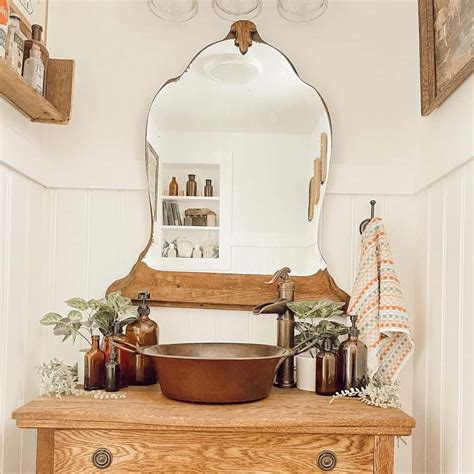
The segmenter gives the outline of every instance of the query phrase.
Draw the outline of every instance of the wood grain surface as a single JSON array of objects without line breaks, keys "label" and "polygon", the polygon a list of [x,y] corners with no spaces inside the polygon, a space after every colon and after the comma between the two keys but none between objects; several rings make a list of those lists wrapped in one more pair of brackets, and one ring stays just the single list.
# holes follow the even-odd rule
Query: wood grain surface
[{"label": "wood grain surface", "polygon": [[54,436],[55,430],[51,429],[39,429],[37,433],[37,443],[36,466],[36,470],[37,474],[48,474],[54,471]]},{"label": "wood grain surface", "polygon": [[55,432],[55,473],[86,472],[101,472],[92,465],[92,453],[99,448],[107,448],[114,455],[111,467],[100,471],[109,472],[244,472],[252,473],[261,472],[289,473],[300,472],[322,472],[317,466],[317,455],[324,450],[330,450],[336,454],[337,464],[332,473],[373,473],[373,436],[322,436],[301,434],[288,437],[277,434],[252,434],[193,432],[158,432],[148,433],[140,431],[91,431],[70,430]]},{"label": "wood grain surface", "polygon": [[394,438],[391,436],[375,436],[374,455],[374,474],[392,474],[394,466]]},{"label": "wood grain surface", "polygon": [[[172,306],[177,307],[223,309],[243,310],[247,311],[264,302],[275,300],[278,296],[277,286],[265,284],[271,279],[271,275],[254,275],[238,274],[177,272],[153,270],[140,260],[145,251],[128,276],[113,283],[107,290],[107,294],[120,290],[122,294],[136,301],[137,295],[145,289],[150,292],[149,304],[156,306]],[[337,286],[326,269],[311,276],[291,276],[296,284],[295,300],[299,301],[319,299],[326,299],[348,303],[350,297]]]},{"label": "wood grain surface", "polygon": [[47,90],[47,99],[34,91],[32,87],[7,64],[5,60],[0,58],[0,94],[9,102],[20,111],[34,121],[46,123],[52,123],[63,124],[69,121],[71,108],[74,61],[50,59],[48,65]]},{"label": "wood grain surface", "polygon": [[329,406],[329,398],[294,389],[274,389],[268,399],[246,404],[220,405],[192,404],[170,400],[162,395],[157,385],[150,387],[130,387],[124,390],[128,398],[117,400],[98,400],[87,397],[66,396],[61,399],[43,397],[29,403],[14,411],[12,415],[20,427],[36,428],[41,427],[55,428],[142,429],[158,430],[164,428],[171,430],[188,430],[260,432],[304,433],[343,433],[385,435],[409,435],[415,424],[414,419],[397,409],[383,409],[364,405],[356,400],[345,399],[337,400]]}]

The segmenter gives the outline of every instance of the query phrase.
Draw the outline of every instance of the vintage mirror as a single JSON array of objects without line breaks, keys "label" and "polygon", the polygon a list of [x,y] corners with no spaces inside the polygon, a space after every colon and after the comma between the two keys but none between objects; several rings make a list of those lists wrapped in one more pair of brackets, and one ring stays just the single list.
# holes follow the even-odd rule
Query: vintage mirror
[{"label": "vintage mirror", "polygon": [[317,90],[300,79],[291,63],[281,52],[264,42],[252,22],[240,21],[233,25],[228,36],[200,51],[182,75],[167,82],[156,95],[150,107],[146,130],[146,163],[152,219],[152,234],[148,245],[127,277],[114,283],[108,291],[119,290],[133,299],[143,289],[151,292],[151,304],[175,306],[248,309],[266,299],[276,297],[276,287],[265,284],[277,269],[289,266],[296,281],[296,299],[327,298],[346,302],[348,296],[337,287],[328,272],[317,242],[322,202],[324,197],[330,161],[332,134],[328,110]]}]

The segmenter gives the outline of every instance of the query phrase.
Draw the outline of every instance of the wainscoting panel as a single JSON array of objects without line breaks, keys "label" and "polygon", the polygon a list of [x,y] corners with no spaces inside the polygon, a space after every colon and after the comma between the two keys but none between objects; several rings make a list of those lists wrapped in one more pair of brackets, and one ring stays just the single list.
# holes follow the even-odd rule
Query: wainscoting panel
[{"label": "wainscoting panel", "polygon": [[[146,192],[138,191],[55,189],[47,191],[51,211],[50,233],[50,302],[49,310],[63,312],[67,310],[64,301],[71,296],[94,298],[102,296],[109,283],[127,274],[148,239],[150,225]],[[411,315],[413,304],[413,222],[415,211],[412,206],[413,198],[401,195],[350,195],[330,194],[326,197],[320,235],[320,246],[330,271],[340,286],[349,293],[357,270],[360,243],[359,222],[370,215],[370,199],[377,199],[376,215],[383,217],[392,242],[394,255]],[[161,342],[208,341],[223,341],[276,343],[276,317],[272,315],[255,316],[248,312],[188,309],[184,308],[152,308],[152,317],[160,324]],[[69,364],[79,359],[79,369],[82,373],[82,359],[76,351],[83,345],[77,340],[75,348],[69,343],[63,344],[51,332],[50,328],[42,328],[44,353],[43,358],[59,357]],[[407,365],[402,377],[402,395],[405,410],[411,412],[412,378],[411,365]],[[399,472],[410,472],[411,447],[401,446],[398,460]]]},{"label": "wainscoting panel", "polygon": [[414,415],[417,421],[414,439],[414,472],[438,472],[467,473],[473,472],[472,434],[473,420],[472,387],[473,383],[472,314],[473,268],[473,198],[472,187],[474,166],[472,160],[421,192],[418,198],[418,205],[415,288],[417,293],[416,342],[414,385]]},{"label": "wainscoting panel", "polygon": [[35,459],[35,438],[33,432],[26,430],[18,430],[9,415],[15,408],[38,395],[35,371],[34,367],[40,363],[41,341],[38,337],[38,313],[44,309],[43,286],[45,265],[44,258],[45,228],[45,188],[0,164],[0,347],[0,472],[33,472]]}]

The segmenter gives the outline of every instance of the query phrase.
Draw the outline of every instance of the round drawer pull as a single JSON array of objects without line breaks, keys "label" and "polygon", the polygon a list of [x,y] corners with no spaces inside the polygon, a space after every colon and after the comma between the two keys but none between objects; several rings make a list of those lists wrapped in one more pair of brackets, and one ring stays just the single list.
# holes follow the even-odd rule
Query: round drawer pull
[{"label": "round drawer pull", "polygon": [[104,469],[108,467],[112,464],[113,457],[111,452],[107,449],[105,448],[102,448],[95,450],[92,456],[92,461],[95,467],[99,468],[100,469]]},{"label": "round drawer pull", "polygon": [[331,451],[323,451],[318,455],[317,462],[318,467],[323,471],[329,471],[333,470],[336,466],[337,462],[337,459],[335,453]]}]

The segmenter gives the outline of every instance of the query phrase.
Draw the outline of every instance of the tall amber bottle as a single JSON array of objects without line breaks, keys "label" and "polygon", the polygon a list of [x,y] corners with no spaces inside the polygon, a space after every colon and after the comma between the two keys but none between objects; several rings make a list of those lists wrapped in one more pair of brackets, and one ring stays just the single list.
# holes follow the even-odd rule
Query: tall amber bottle
[{"label": "tall amber bottle", "polygon": [[99,336],[92,336],[92,348],[84,355],[84,390],[96,390],[104,388],[104,380],[105,354],[99,349]]},{"label": "tall amber bottle", "polygon": [[351,315],[350,317],[352,325],[349,331],[348,339],[341,343],[338,350],[339,358],[338,357],[339,368],[338,372],[339,376],[339,389],[346,390],[353,388],[362,388],[366,386],[368,382],[367,363],[367,347],[358,339],[359,331],[356,326],[356,322],[357,316]]},{"label": "tall amber bottle", "polygon": [[[138,309],[138,319],[127,326],[126,334],[130,343],[140,347],[154,345],[158,344],[159,336],[159,328],[157,324],[149,318],[150,309],[146,303],[147,299],[151,296],[149,292],[143,292],[138,295],[142,302]],[[151,385],[157,383],[157,376],[152,362],[150,358],[141,354],[136,354],[131,356],[131,363],[129,369],[129,383],[132,385]]]}]

